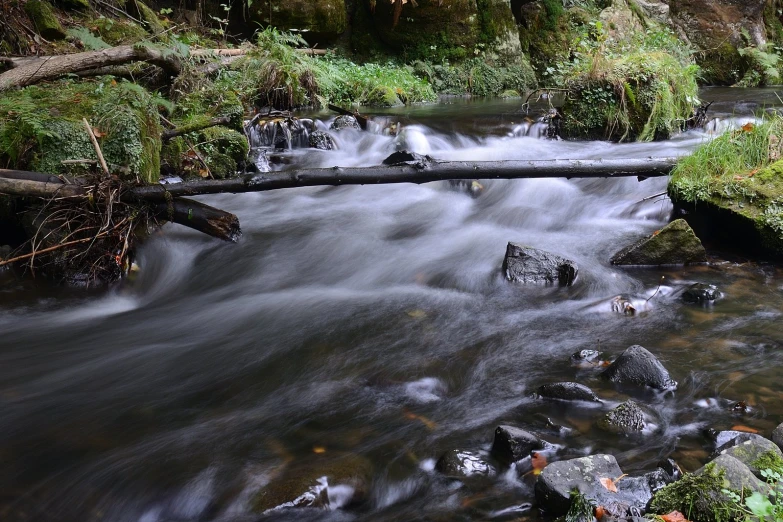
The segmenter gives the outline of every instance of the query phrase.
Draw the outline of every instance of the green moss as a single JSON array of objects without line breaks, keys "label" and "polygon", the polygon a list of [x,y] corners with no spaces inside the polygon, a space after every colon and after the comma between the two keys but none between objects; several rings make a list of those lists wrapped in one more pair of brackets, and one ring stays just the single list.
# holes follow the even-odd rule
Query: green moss
[{"label": "green moss", "polygon": [[757,459],[751,463],[751,467],[760,470],[770,470],[779,473],[783,473],[783,459],[780,454],[774,451],[769,451],[764,453]]},{"label": "green moss", "polygon": [[43,0],[29,0],[24,4],[24,9],[32,21],[37,32],[46,39],[51,40],[60,40],[65,38],[66,34],[62,26],[57,18],[51,5],[47,2]]},{"label": "green moss", "polygon": [[716,472],[713,465],[708,465],[702,474],[685,474],[680,480],[668,485],[656,492],[650,504],[651,513],[666,514],[676,510],[684,514],[687,519],[693,522],[727,522],[742,519],[742,513],[739,507],[728,499],[723,492],[725,485],[724,481],[725,475],[724,469]]},{"label": "green moss", "polygon": [[142,88],[131,83],[104,78],[97,81],[74,83],[64,81],[46,85],[34,86],[9,93],[0,101],[0,156],[5,156],[14,167],[56,174],[67,172],[62,160],[95,158],[96,155],[82,122],[84,117],[103,134],[99,138],[102,151],[111,170],[125,179],[132,181],[138,179],[147,183],[157,181],[160,168],[161,131],[156,99]]},{"label": "green moss", "polygon": [[148,31],[154,35],[158,35],[163,33],[165,29],[163,25],[155,12],[143,2],[140,0],[129,0],[128,5],[129,11],[136,15],[137,19],[141,21]]},{"label": "green moss", "polygon": [[696,54],[696,61],[701,69],[701,78],[704,83],[714,85],[732,85],[739,81],[744,75],[747,67],[743,59],[735,46],[728,42],[724,42],[716,48],[703,51]]},{"label": "green moss", "polygon": [[90,26],[94,34],[109,44],[114,46],[135,43],[146,39],[148,35],[144,28],[133,22],[124,20],[116,20],[102,17],[93,20],[86,25]]},{"label": "green moss", "polygon": [[227,177],[235,175],[241,163],[245,161],[249,152],[249,147],[246,137],[242,134],[232,129],[217,126],[205,129],[201,133],[199,142],[197,146],[202,153],[214,177]]},{"label": "green moss", "polygon": [[563,131],[567,137],[595,138],[600,137],[621,141],[628,140],[648,141],[655,139],[667,138],[679,130],[692,113],[698,101],[698,87],[696,81],[697,68],[692,65],[684,66],[671,54],[661,51],[657,52],[639,51],[611,58],[596,54],[590,57],[583,67],[567,75],[566,84],[569,94],[563,107],[564,118]]}]

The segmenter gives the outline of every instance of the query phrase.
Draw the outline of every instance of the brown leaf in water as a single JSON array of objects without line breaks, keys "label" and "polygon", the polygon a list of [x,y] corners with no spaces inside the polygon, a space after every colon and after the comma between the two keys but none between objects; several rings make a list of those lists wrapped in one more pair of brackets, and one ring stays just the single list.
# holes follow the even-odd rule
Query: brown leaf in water
[{"label": "brown leaf in water", "polygon": [[601,520],[605,513],[605,509],[601,506],[597,506],[594,511],[594,513],[595,517],[599,520]]},{"label": "brown leaf in water", "polygon": [[317,454],[322,454],[326,452],[326,448],[322,446],[314,446],[313,448],[313,452]]},{"label": "brown leaf in water", "polygon": [[538,452],[533,452],[531,455],[531,463],[533,467],[533,475],[539,475],[542,471],[548,464],[547,460],[545,456]]},{"label": "brown leaf in water", "polygon": [[760,432],[756,429],[743,425],[735,425],[730,428],[731,430],[736,431],[746,432],[748,433],[757,434]]},{"label": "brown leaf in water", "polygon": [[404,414],[406,418],[412,420],[416,420],[420,422],[425,425],[428,429],[433,430],[437,429],[437,424],[431,420],[423,416],[414,413],[407,410],[405,410]]}]

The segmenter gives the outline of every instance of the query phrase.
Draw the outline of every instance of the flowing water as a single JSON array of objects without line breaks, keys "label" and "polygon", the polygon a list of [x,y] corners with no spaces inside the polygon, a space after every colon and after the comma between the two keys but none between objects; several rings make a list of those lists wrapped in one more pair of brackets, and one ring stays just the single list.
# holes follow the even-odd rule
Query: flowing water
[{"label": "flowing water", "polygon": [[[245,234],[239,244],[224,244],[177,226],[167,226],[139,251],[139,277],[107,292],[52,289],[39,282],[0,278],[0,520],[156,522],[275,520],[434,520],[539,519],[530,506],[534,476],[505,473],[489,483],[460,486],[433,471],[433,462],[449,448],[488,451],[497,424],[515,424],[564,446],[557,459],[606,451],[615,455],[626,473],[650,470],[661,457],[674,457],[686,471],[701,466],[711,451],[702,430],[744,425],[767,435],[783,418],[779,376],[783,366],[783,274],[779,268],[713,252],[710,265],[683,268],[633,269],[613,267],[607,261],[618,248],[665,225],[672,207],[662,195],[666,179],[631,179],[481,181],[486,190],[476,199],[444,183],[304,188],[203,198],[239,216]],[[386,112],[406,125],[403,138],[341,130],[336,151],[292,151],[288,162],[321,166],[376,165],[404,141],[406,146],[441,159],[627,158],[686,154],[710,135],[695,130],[663,143],[635,144],[548,141],[532,137],[517,102],[458,102]],[[660,414],[660,431],[635,439],[602,435],[592,427],[596,418],[627,396],[597,379],[600,366],[574,367],[568,356],[581,349],[600,349],[608,360],[632,344],[641,344],[660,357],[680,385],[675,393],[637,397]],[[330,486],[330,509],[295,509],[252,514],[255,492],[283,478],[322,470],[347,459],[367,473],[359,505],[339,509],[350,493]],[[569,288],[512,285],[502,278],[500,267],[507,242],[521,242],[574,259],[581,269],[577,284]],[[591,386],[606,402],[595,408],[569,407],[530,398],[539,384],[572,379]],[[704,98],[719,100],[712,109],[738,119],[765,105],[777,104],[773,91],[712,90]],[[726,296],[710,308],[684,304],[680,294],[694,282],[716,283]],[[638,308],[635,317],[611,312],[611,300],[617,295],[627,296]],[[546,419],[571,430],[556,431]],[[734,410],[741,400],[748,410]]]}]

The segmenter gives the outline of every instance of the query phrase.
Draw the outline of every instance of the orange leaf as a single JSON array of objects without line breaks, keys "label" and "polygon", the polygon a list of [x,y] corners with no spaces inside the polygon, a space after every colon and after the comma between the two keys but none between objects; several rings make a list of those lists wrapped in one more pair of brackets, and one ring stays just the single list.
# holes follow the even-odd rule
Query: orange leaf
[{"label": "orange leaf", "polygon": [[618,491],[614,480],[610,478],[601,478],[599,481],[606,489],[612,492],[616,492]]},{"label": "orange leaf", "polygon": [[97,139],[105,136],[107,134],[102,132],[96,128],[93,128],[93,133]]},{"label": "orange leaf", "polygon": [[734,431],[739,431],[756,434],[758,433],[758,430],[747,426],[741,425],[736,425],[730,428]]},{"label": "orange leaf", "polygon": [[539,475],[543,469],[547,466],[548,463],[546,457],[540,453],[534,451],[531,455],[531,463],[533,467],[533,475]]},{"label": "orange leaf", "polygon": [[605,513],[605,509],[601,506],[597,506],[594,511],[595,518],[601,520]]},{"label": "orange leaf", "polygon": [[655,236],[657,236],[660,232],[660,230],[655,230],[657,231],[654,231],[652,235]]},{"label": "orange leaf", "polygon": [[326,452],[326,448],[322,446],[314,446],[313,448],[313,452],[317,454],[322,454]]},{"label": "orange leaf", "polygon": [[677,511],[673,511],[669,513],[660,516],[663,522],[689,522],[681,512]]},{"label": "orange leaf", "polygon": [[745,124],[740,128],[745,132],[751,132],[753,131],[755,127],[753,123],[749,122]]}]

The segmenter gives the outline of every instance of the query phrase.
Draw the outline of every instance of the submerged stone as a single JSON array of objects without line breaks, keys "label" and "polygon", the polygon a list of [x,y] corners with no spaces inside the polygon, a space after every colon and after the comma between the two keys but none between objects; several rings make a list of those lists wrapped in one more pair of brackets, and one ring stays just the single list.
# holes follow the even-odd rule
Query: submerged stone
[{"label": "submerged stone", "polygon": [[537,396],[541,398],[569,401],[601,402],[592,390],[583,384],[572,382],[560,382],[542,385],[536,391]]},{"label": "submerged stone", "polygon": [[436,464],[435,469],[446,476],[454,478],[463,478],[492,477],[496,475],[496,470],[491,464],[478,453],[470,451],[454,449],[447,452],[439,458]]},{"label": "submerged stone", "polygon": [[627,349],[602,373],[601,377],[612,382],[625,385],[632,385],[640,387],[649,387],[661,390],[676,390],[677,382],[672,379],[666,369],[652,353],[640,345],[633,345]]},{"label": "submerged stone", "polygon": [[651,235],[623,249],[615,254],[611,260],[612,265],[674,265],[702,263],[707,261],[706,252],[699,239],[685,220],[677,219]]},{"label": "submerged stone", "polygon": [[344,455],[336,458],[315,456],[312,461],[287,468],[281,476],[273,480],[254,495],[250,503],[253,512],[261,513],[291,508],[312,508],[333,509],[357,502],[364,498],[372,473],[371,465],[366,459],[353,455]]},{"label": "submerged stone", "polygon": [[503,264],[502,269],[507,280],[522,283],[547,284],[558,284],[562,286],[571,286],[577,278],[578,268],[574,262],[548,252],[523,245],[509,242]]},{"label": "submerged stone", "polygon": [[697,283],[691,286],[683,293],[682,297],[685,302],[703,304],[709,304],[722,297],[722,294],[716,286],[711,284]]}]

